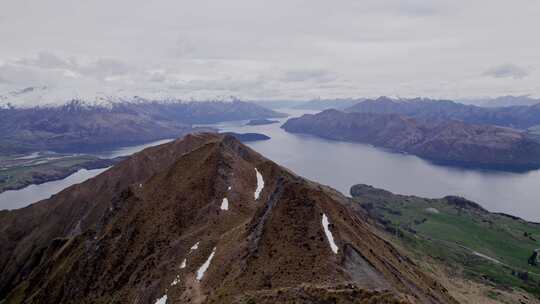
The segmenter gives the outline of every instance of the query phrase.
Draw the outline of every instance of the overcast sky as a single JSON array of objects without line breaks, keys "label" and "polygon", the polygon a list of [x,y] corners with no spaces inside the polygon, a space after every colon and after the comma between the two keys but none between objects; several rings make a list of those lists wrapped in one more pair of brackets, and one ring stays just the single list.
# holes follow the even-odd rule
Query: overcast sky
[{"label": "overcast sky", "polygon": [[167,92],[174,96],[200,98],[231,95],[254,99],[361,97],[383,95],[407,97],[422,96],[451,98],[513,94],[531,94],[540,97],[540,0],[304,0],[151,1],[145,0],[1,0],[0,8],[0,87],[3,91],[30,86],[70,87],[79,90],[123,90],[127,94],[145,92]]}]

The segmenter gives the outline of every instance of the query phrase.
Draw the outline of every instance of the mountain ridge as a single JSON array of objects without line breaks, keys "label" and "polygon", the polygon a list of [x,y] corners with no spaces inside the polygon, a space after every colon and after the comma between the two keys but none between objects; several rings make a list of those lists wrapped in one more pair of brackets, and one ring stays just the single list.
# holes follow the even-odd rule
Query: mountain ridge
[{"label": "mountain ridge", "polygon": [[506,96],[501,96],[490,98],[475,98],[465,99],[459,100],[465,103],[468,103],[485,107],[503,107],[519,105],[523,105],[528,106],[535,105],[540,103],[540,98],[535,98],[530,95],[518,95],[520,96],[512,95],[504,95]]},{"label": "mountain ridge", "polygon": [[540,124],[540,104],[532,105],[528,106],[524,105],[519,105],[504,107],[483,107],[472,105],[468,105],[449,100],[435,100],[427,98],[399,99],[397,100],[386,97],[378,97],[380,98],[366,100],[343,110],[347,112],[389,114],[399,114],[416,118],[438,120],[448,120],[452,119],[470,123],[492,125],[525,129]]},{"label": "mountain ridge", "polygon": [[[68,300],[117,303],[121,302],[156,303],[163,299],[168,303],[252,303],[293,302],[306,297],[314,299],[334,299],[347,304],[378,299],[387,303],[455,303],[442,286],[424,274],[409,260],[376,234],[362,214],[350,212],[349,200],[334,190],[304,179],[264,158],[232,137],[213,134],[190,135],[171,143],[143,150],[97,177],[67,189],[49,199],[19,210],[0,213],[3,241],[9,245],[0,249],[0,297],[7,296],[8,303],[72,303]],[[324,231],[324,217],[329,221],[329,233]],[[337,253],[333,252],[330,242],[336,242]],[[229,200],[225,206],[221,200],[225,198]],[[306,298],[302,303],[312,303]]]}]

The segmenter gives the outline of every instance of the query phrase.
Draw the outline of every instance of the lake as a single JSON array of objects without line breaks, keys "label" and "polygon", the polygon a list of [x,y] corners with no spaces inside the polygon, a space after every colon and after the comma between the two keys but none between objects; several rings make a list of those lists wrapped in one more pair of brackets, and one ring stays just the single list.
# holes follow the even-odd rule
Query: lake
[{"label": "lake", "polygon": [[[224,123],[213,125],[221,130],[241,133],[250,132],[261,133],[270,136],[271,140],[249,143],[248,145],[268,158],[314,181],[331,186],[348,195],[350,187],[357,183],[368,184],[397,193],[436,198],[448,195],[459,195],[478,203],[490,211],[507,213],[540,222],[540,210],[537,206],[540,196],[540,170],[523,173],[511,173],[465,169],[438,166],[410,155],[392,153],[363,144],[336,142],[305,135],[290,134],[279,128],[286,119],[281,119],[279,124],[256,126],[245,126],[245,121]],[[25,206],[37,197],[27,196],[30,187],[39,187],[40,199],[45,198],[74,183],[81,182],[81,178],[74,179],[70,176],[64,180],[29,187],[16,191],[10,191],[0,194],[0,209],[8,209]],[[103,153],[107,156],[115,156],[119,153],[129,154],[140,150],[141,146]],[[300,115],[307,111],[282,110],[294,116]],[[100,173],[92,170],[85,172],[86,178]],[[34,188],[33,193],[39,192]]]}]

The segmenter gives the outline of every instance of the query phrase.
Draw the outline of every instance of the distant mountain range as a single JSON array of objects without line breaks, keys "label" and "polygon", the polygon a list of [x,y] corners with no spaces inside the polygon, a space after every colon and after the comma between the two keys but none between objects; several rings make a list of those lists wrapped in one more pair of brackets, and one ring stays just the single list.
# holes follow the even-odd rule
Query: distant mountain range
[{"label": "distant mountain range", "polygon": [[257,104],[266,108],[273,109],[293,108],[298,105],[305,103],[305,101],[299,100],[250,100],[248,101]]},{"label": "distant mountain range", "polygon": [[0,154],[11,154],[45,150],[61,152],[83,152],[142,143],[168,138],[174,138],[195,130],[194,125],[215,123],[225,121],[279,117],[285,115],[251,103],[236,100],[230,101],[186,102],[169,100],[157,101],[135,98],[129,101],[118,101],[96,104],[90,104],[85,101],[76,100],[53,106],[23,107],[6,107],[0,110]]},{"label": "distant mountain range", "polygon": [[[338,98],[334,99],[316,99],[304,101],[298,100],[284,101],[286,100],[274,101],[253,101],[262,106],[267,107],[272,109],[287,108],[310,110],[321,110],[332,109],[343,110],[350,107],[367,100],[375,100],[372,98]],[[499,107],[522,106],[530,106],[540,104],[540,98],[535,98],[528,95],[515,96],[509,95],[492,98],[464,98],[452,100],[453,102],[465,105],[469,105],[481,107]],[[414,101],[422,100],[423,101],[438,101],[440,100],[425,98],[412,98],[408,99],[381,97],[384,99],[390,99],[397,102]],[[446,102],[451,100],[442,100]]]},{"label": "distant mountain range", "polygon": [[355,99],[350,98],[346,99],[317,99],[313,100],[294,106],[295,109],[318,110],[334,109],[341,110],[352,106],[365,100],[366,99]]},{"label": "distant mountain range", "polygon": [[150,102],[161,103],[178,103],[182,102],[187,103],[197,101],[230,102],[239,101],[241,100],[234,96],[216,96],[212,98],[179,98],[165,91],[137,90],[127,92],[110,88],[102,88],[98,89],[86,88],[57,87],[41,86],[33,86],[7,92],[0,92],[0,108],[25,108],[48,107],[60,107],[71,103],[75,101],[80,104],[90,107],[103,107],[112,108],[115,104],[136,103],[146,103]]},{"label": "distant mountain range", "polygon": [[368,113],[391,114],[399,114],[417,118],[446,120],[450,119],[459,120],[467,123],[496,125],[524,129],[540,124],[540,104],[529,106],[495,107],[491,108],[463,104],[448,100],[435,100],[423,98],[407,99],[402,99],[396,100],[385,97],[381,97],[377,99],[371,99],[363,101],[345,109],[346,112]]},{"label": "distant mountain range", "polygon": [[0,212],[0,302],[13,303],[140,303],[149,304],[180,303],[303,303],[415,303],[452,304],[457,303],[443,286],[385,239],[358,205],[331,188],[309,181],[266,159],[231,136],[211,134],[196,134],[137,153],[98,176],[83,183],[68,188],[50,198],[22,209]]},{"label": "distant mountain range", "polygon": [[335,110],[327,110],[317,114],[290,119],[281,127],[288,132],[309,134],[328,139],[364,143],[400,152],[410,153],[442,164],[511,170],[527,170],[540,167],[540,143],[524,132],[508,128],[486,125],[473,124],[451,119],[437,119],[415,118],[397,114],[363,113],[347,113]]},{"label": "distant mountain range", "polygon": [[540,104],[540,98],[534,98],[528,95],[516,96],[508,95],[506,96],[502,96],[494,98],[478,98],[457,100],[458,102],[462,102],[468,104],[472,104],[485,107],[506,107],[510,106],[523,105],[528,106]]}]

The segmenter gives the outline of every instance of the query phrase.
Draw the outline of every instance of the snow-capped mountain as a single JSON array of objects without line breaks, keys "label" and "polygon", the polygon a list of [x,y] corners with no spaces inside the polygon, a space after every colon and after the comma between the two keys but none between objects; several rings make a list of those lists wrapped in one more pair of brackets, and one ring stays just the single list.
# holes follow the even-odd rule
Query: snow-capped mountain
[{"label": "snow-capped mountain", "polygon": [[76,101],[79,106],[112,108],[115,104],[128,103],[144,103],[148,102],[161,103],[173,103],[203,101],[212,101],[229,102],[238,101],[239,98],[232,96],[216,96],[212,98],[207,98],[203,100],[191,98],[179,98],[168,92],[156,90],[157,91],[145,90],[144,92],[132,91],[128,92],[123,90],[105,89],[97,90],[80,88],[76,89],[66,87],[34,86],[16,90],[12,90],[5,93],[0,93],[0,109],[12,108],[59,107]]},{"label": "snow-capped mountain", "polygon": [[2,97],[0,111],[0,154],[13,154],[44,150],[80,152],[147,142],[167,138],[175,138],[193,130],[192,125],[217,123],[223,121],[256,119],[283,116],[281,114],[252,103],[245,102],[230,98],[217,101],[184,101],[170,97],[158,99],[154,96],[146,97],[137,96],[128,97],[116,95],[69,95],[69,91],[63,91],[64,95],[58,95],[58,90],[50,90],[46,87],[37,87],[12,92]]}]

